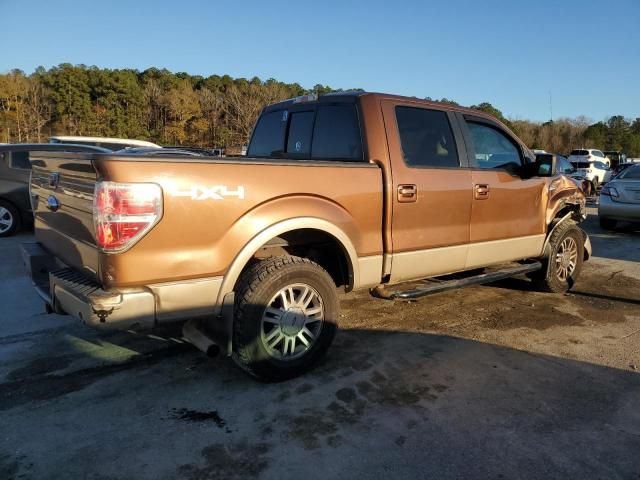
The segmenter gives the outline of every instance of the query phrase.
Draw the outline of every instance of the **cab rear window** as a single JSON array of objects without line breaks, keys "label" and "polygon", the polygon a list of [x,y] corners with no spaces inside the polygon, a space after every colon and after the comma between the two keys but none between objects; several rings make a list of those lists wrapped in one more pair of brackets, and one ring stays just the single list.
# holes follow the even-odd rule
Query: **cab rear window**
[{"label": "cab rear window", "polygon": [[330,104],[326,105],[314,105],[308,110],[290,112],[285,109],[266,113],[262,115],[256,125],[247,155],[255,157],[355,161],[363,161],[363,150],[357,111],[354,104]]}]

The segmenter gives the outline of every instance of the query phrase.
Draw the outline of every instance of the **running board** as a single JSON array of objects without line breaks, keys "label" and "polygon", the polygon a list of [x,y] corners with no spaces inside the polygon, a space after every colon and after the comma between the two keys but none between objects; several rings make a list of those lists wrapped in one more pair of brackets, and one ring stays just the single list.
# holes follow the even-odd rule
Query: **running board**
[{"label": "running board", "polygon": [[386,299],[413,299],[432,294],[473,285],[483,284],[505,279],[517,275],[539,270],[543,267],[540,261],[516,266],[515,267],[454,280],[448,280],[436,283],[432,285],[401,291],[386,291],[383,286],[379,286],[371,290],[371,294],[376,297]]}]

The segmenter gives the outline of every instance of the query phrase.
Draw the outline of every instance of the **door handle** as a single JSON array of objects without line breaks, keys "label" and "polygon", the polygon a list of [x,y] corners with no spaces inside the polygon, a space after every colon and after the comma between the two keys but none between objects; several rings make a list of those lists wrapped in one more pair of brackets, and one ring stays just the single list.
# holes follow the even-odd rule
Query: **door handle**
[{"label": "door handle", "polygon": [[483,200],[489,198],[490,189],[488,184],[476,184],[474,188],[474,198],[478,200]]},{"label": "door handle", "polygon": [[403,184],[398,186],[397,195],[398,202],[405,203],[416,202],[417,198],[417,186],[414,184]]}]

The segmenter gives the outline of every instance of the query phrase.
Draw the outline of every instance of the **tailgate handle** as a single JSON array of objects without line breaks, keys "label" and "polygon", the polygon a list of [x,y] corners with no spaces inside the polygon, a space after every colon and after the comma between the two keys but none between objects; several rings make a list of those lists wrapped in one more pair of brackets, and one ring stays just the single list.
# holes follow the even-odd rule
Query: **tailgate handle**
[{"label": "tailgate handle", "polygon": [[417,185],[413,184],[402,184],[398,186],[397,194],[398,202],[407,203],[412,202],[416,202],[417,198]]},{"label": "tailgate handle", "polygon": [[476,184],[474,190],[474,198],[478,200],[481,200],[489,198],[489,194],[490,190],[489,185],[485,184]]}]

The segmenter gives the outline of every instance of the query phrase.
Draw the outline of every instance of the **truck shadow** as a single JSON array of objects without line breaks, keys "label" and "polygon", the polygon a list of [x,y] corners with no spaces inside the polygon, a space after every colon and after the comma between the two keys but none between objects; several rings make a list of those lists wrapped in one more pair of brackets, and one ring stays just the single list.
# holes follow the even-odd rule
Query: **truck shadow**
[{"label": "truck shadow", "polygon": [[[208,359],[194,349],[178,344],[157,348],[156,339],[130,334],[98,334],[84,339],[140,352],[121,362],[86,362],[70,343],[65,350],[46,351],[55,344],[33,345],[42,363],[57,368],[11,372],[0,385],[0,409],[17,417],[25,409],[40,412],[22,419],[20,431],[10,429],[27,462],[38,464],[37,454],[48,440],[33,434],[34,429],[46,430],[86,414],[93,420],[74,433],[74,448],[49,452],[47,463],[50,473],[65,472],[72,477],[82,468],[74,463],[87,449],[105,451],[92,458],[92,469],[108,468],[119,446],[104,444],[97,431],[115,430],[128,438],[127,449],[135,449],[138,455],[167,455],[190,459],[166,474],[198,478],[238,478],[241,471],[249,477],[268,472],[292,448],[333,461],[364,478],[374,474],[380,459],[397,465],[396,473],[408,477],[411,465],[468,477],[504,476],[508,478],[523,477],[523,468],[549,476],[631,478],[640,470],[640,459],[636,454],[640,446],[640,374],[446,335],[355,328],[341,331],[327,358],[308,374],[281,384],[262,384],[250,379],[227,358]],[[312,473],[302,454],[288,463],[289,473]],[[247,455],[257,455],[258,472],[248,471]],[[178,429],[181,439],[166,442]],[[367,444],[366,462],[363,458],[362,445]],[[153,438],[139,433],[154,430]],[[476,461],[467,460],[471,451]],[[406,454],[415,459],[406,463]]]}]

